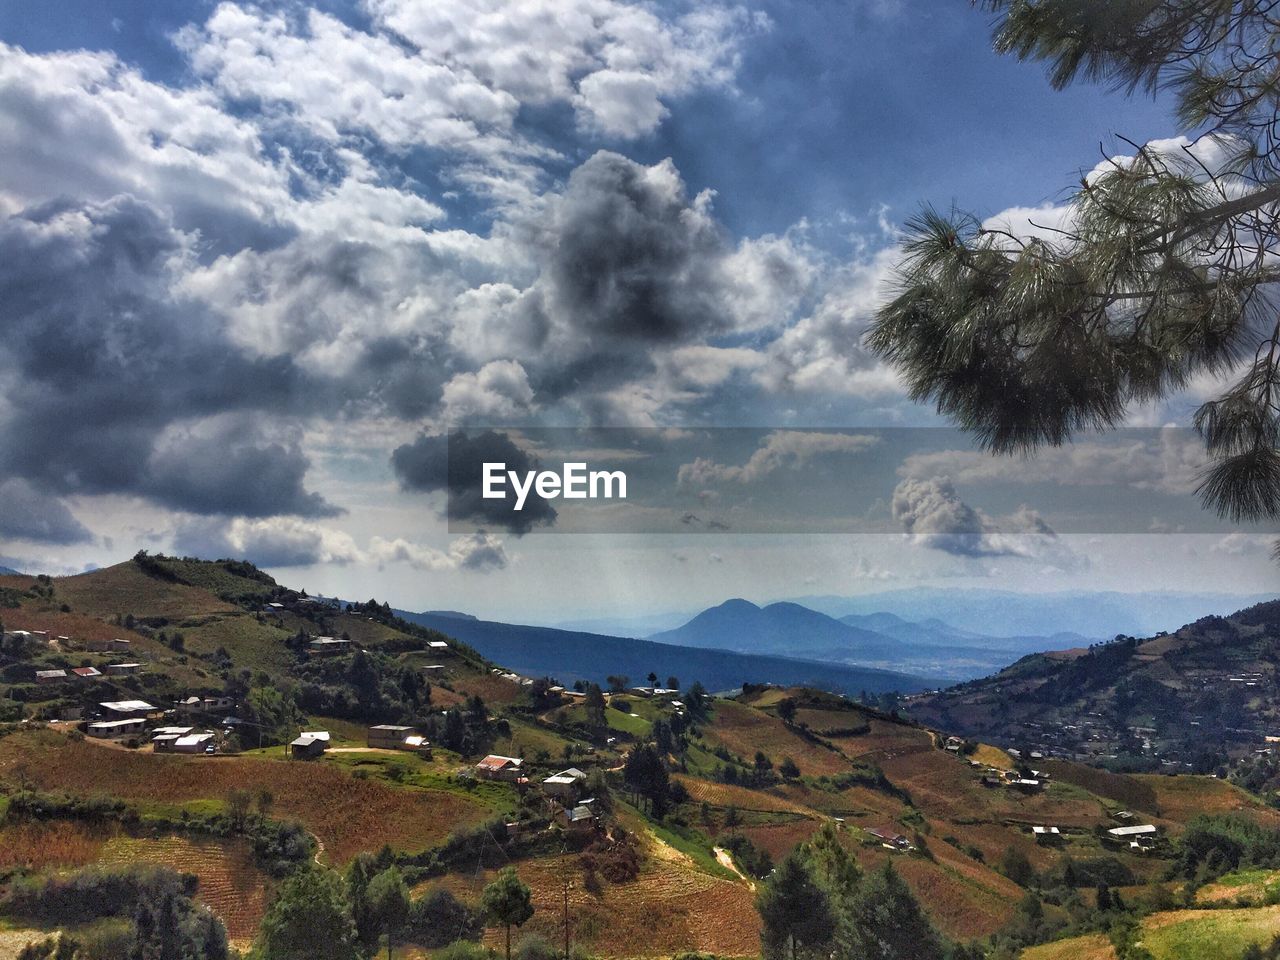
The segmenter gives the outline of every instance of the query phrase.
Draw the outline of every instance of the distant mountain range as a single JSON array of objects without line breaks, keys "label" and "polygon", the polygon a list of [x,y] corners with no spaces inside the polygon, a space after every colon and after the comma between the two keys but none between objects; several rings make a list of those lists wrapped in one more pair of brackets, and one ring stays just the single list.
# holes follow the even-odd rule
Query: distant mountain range
[{"label": "distant mountain range", "polygon": [[416,613],[397,611],[402,618],[457,638],[489,659],[530,676],[551,675],[566,683],[579,679],[601,682],[608,675],[628,675],[634,684],[642,684],[651,670],[665,680],[669,675],[678,677],[686,684],[698,679],[712,692],[740,687],[744,682],[810,686],[844,694],[917,691],[942,685],[941,678],[866,667],[765,654],[746,653],[526,625],[511,624],[465,618],[455,613]]},{"label": "distant mountain range", "polygon": [[6,566],[0,566],[0,575],[21,575],[20,571],[14,569]]},{"label": "distant mountain range", "polygon": [[1174,629],[1209,614],[1222,615],[1274,598],[1270,594],[1242,595],[1215,593],[1153,592],[1128,593],[1080,591],[1031,594],[985,589],[912,588],[853,597],[815,596],[792,598],[796,603],[836,618],[889,613],[923,626],[935,618],[954,629],[991,637],[1049,636],[1065,633],[1108,640],[1119,634],[1143,636]]},{"label": "distant mountain range", "polygon": [[652,635],[648,639],[662,643],[754,653],[763,653],[895,670],[956,680],[968,679],[994,672],[1025,653],[1089,643],[1089,639],[1075,634],[1056,634],[1052,636],[991,637],[957,629],[937,619],[922,623],[911,622],[893,613],[853,614],[837,619],[794,602],[781,602],[762,607],[742,599],[734,599],[698,614],[680,627]]}]

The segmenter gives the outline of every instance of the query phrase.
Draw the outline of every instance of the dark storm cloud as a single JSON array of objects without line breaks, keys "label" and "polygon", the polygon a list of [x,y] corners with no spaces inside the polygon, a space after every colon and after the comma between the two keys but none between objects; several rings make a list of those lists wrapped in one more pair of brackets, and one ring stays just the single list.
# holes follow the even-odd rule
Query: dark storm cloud
[{"label": "dark storm cloud", "polygon": [[391,462],[402,489],[423,492],[446,491],[448,520],[501,528],[521,536],[536,526],[554,524],[557,514],[548,502],[531,494],[519,512],[514,509],[515,499],[508,484],[505,499],[485,499],[482,495],[483,464],[487,462],[506,463],[506,469],[523,473],[541,468],[539,461],[515,444],[507,435],[494,431],[470,434],[458,431],[449,435],[421,436],[411,444],[402,445],[393,452]]},{"label": "dark storm cloud", "polygon": [[304,378],[286,358],[250,358],[229,341],[220,318],[172,289],[178,268],[188,260],[189,244],[153,207],[124,195],[102,204],[52,203],[12,216],[0,225],[0,335],[5,345],[0,364],[6,406],[0,422],[0,470],[60,493],[121,493],[141,495],[192,512],[332,514],[334,508],[302,487],[307,461],[295,448],[245,430],[231,437],[224,427],[200,433],[207,418],[264,410],[279,414],[303,411],[312,398]]},{"label": "dark storm cloud", "polygon": [[60,500],[43,493],[24,480],[13,478],[0,482],[0,538],[13,538],[55,544],[74,544],[92,540],[92,535]]},{"label": "dark storm cloud", "polygon": [[546,306],[585,337],[652,343],[674,343],[728,329],[731,320],[720,293],[724,282],[719,268],[727,250],[721,230],[699,202],[690,200],[673,166],[668,163],[646,168],[615,153],[597,152],[571,174],[567,187],[540,226]]}]

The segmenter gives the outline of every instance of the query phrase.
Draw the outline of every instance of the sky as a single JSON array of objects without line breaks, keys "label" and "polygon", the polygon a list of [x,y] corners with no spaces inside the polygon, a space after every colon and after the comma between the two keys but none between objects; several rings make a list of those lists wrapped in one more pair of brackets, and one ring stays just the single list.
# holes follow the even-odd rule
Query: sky
[{"label": "sky", "polygon": [[[963,0],[646,4],[624,0],[375,0],[267,3],[68,0],[0,6],[0,563],[24,570],[69,574],[147,551],[255,560],[287,584],[328,594],[534,621],[692,609],[738,595],[760,600],[940,584],[1052,589],[1272,591],[1280,578],[1262,532],[1203,526],[1187,481],[1196,453],[1183,434],[1151,431],[1138,445],[1051,452],[1021,480],[997,482],[963,438],[923,455],[882,444],[874,471],[856,442],[810,439],[854,428],[944,427],[861,342],[895,265],[900,225],[926,203],[991,218],[1050,218],[1082,174],[1130,141],[1177,136],[1167,102],[1082,86],[1053,92],[1038,67],[994,55],[988,18]],[[449,523],[438,461],[451,429],[495,426],[526,442],[535,428],[611,427],[665,433],[747,427],[734,463],[709,457],[691,476],[699,497],[824,503],[825,517],[872,511],[875,524],[779,530],[585,527],[567,524]],[[1214,385],[1193,383],[1184,395],[1130,413],[1134,428],[1182,427]],[[1106,501],[1125,524],[1079,523],[1081,510]],[[1138,505],[1153,489],[1169,501],[1158,511]]]}]

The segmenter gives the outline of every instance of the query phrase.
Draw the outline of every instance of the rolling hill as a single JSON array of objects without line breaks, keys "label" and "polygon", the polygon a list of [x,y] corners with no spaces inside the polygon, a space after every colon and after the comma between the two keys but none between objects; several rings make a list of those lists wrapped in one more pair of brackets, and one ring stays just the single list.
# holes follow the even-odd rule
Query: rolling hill
[{"label": "rolling hill", "polygon": [[401,612],[404,619],[458,638],[486,657],[525,674],[555,676],[563,682],[584,679],[599,681],[609,674],[629,675],[637,684],[652,671],[664,679],[671,674],[690,682],[696,678],[712,691],[740,688],[743,683],[769,682],[790,685],[807,685],[842,693],[912,691],[939,686],[938,679],[890,671],[761,654],[748,654],[722,649],[712,649],[499,622],[467,619],[435,614]]},{"label": "rolling hill", "polygon": [[1207,753],[1216,765],[1225,752],[1245,750],[1280,729],[1280,697],[1275,690],[1280,660],[1280,601],[1272,600],[1225,616],[1207,616],[1174,631],[1144,638],[1122,637],[1108,643],[1031,655],[988,678],[912,698],[910,713],[931,725],[1009,745],[1026,744],[1078,759],[1104,758],[1132,766],[1165,767],[1203,764]]}]

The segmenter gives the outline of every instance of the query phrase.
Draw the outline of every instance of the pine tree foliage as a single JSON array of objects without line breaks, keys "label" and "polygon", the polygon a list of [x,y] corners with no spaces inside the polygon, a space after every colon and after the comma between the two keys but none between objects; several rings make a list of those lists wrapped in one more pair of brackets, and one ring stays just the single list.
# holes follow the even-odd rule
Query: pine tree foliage
[{"label": "pine tree foliage", "polygon": [[967,214],[927,209],[908,223],[893,299],[879,311],[867,340],[870,348],[902,370],[914,400],[931,402],[997,453],[1025,453],[1043,445],[1061,445],[1080,432],[1119,426],[1130,406],[1171,396],[1195,380],[1220,377],[1226,389],[1199,409],[1194,420],[1211,458],[1198,488],[1205,505],[1236,522],[1280,518],[1280,214],[1280,76],[1274,54],[1280,39],[1280,10],[1256,0],[982,0],[997,15],[996,48],[1022,58],[1047,62],[1052,82],[1060,88],[1081,77],[1130,90],[1170,90],[1189,139],[1130,145],[1133,155],[1111,158],[1083,177],[1060,220],[1013,233]]}]

